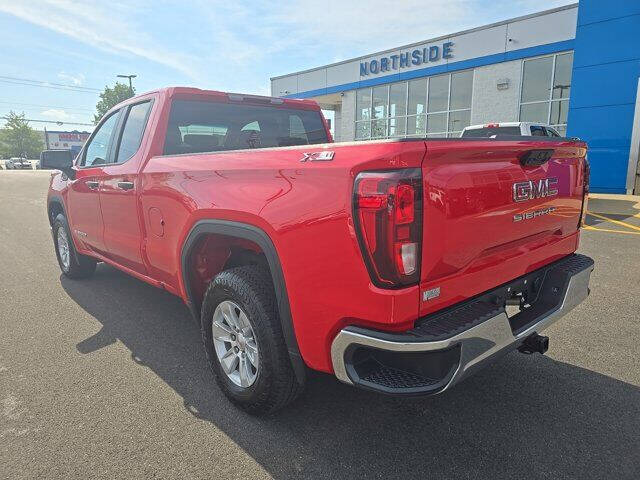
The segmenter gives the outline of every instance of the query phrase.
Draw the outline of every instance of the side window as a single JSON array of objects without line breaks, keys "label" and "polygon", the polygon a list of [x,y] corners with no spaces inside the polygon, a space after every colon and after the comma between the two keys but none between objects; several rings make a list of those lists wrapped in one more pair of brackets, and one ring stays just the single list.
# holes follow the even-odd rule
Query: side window
[{"label": "side window", "polygon": [[252,121],[254,122],[251,122],[242,127],[241,131],[260,131],[260,127],[258,122],[256,121]]},{"label": "side window", "polygon": [[530,126],[531,131],[531,135],[534,136],[547,136],[544,127],[535,125]]},{"label": "side window", "polygon": [[551,128],[547,128],[547,130],[548,136],[553,137],[560,137],[560,136],[555,130]]},{"label": "side window", "polygon": [[139,149],[146,123],[149,110],[152,102],[148,101],[140,104],[133,105],[129,110],[122,134],[117,154],[115,158],[115,163],[121,163],[126,161],[132,157]]},{"label": "side window", "polygon": [[82,165],[85,166],[102,165],[106,163],[107,156],[112,134],[118,120],[119,112],[116,112],[112,114],[104,121],[87,146],[85,156]]}]

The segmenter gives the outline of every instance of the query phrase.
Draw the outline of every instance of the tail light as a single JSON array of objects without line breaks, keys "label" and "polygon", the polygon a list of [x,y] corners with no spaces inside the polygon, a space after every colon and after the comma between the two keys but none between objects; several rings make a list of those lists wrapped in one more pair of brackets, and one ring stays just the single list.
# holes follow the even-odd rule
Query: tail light
[{"label": "tail light", "polygon": [[354,218],[359,244],[372,281],[375,285],[385,288],[398,288],[417,283],[419,279],[419,274],[422,234],[422,190],[420,169],[405,169],[389,171],[360,173],[356,178],[354,188]]},{"label": "tail light", "polygon": [[583,179],[583,195],[581,212],[580,221],[579,227],[584,226],[587,209],[589,189],[590,177],[590,165],[586,155],[584,160]]}]

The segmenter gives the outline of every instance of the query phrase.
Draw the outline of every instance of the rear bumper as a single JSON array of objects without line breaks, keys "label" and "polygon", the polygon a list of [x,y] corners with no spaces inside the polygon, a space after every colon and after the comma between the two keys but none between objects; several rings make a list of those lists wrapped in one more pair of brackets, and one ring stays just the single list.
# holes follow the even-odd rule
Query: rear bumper
[{"label": "rear bumper", "polygon": [[[592,258],[581,255],[571,255],[470,300],[418,320],[414,329],[401,333],[390,333],[350,326],[340,331],[332,343],[331,355],[335,376],[343,382],[386,393],[404,395],[420,395],[440,393],[463,379],[495,358],[520,346],[526,338],[545,329],[588,297],[590,276],[594,266]],[[526,299],[526,305],[521,312],[508,318],[505,306],[505,299],[513,296],[514,292],[521,292]]]}]

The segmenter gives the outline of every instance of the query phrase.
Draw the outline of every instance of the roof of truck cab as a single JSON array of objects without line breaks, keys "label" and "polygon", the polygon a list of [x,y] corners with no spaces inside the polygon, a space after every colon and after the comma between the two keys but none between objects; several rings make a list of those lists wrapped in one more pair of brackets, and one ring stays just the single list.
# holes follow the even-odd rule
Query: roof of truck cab
[{"label": "roof of truck cab", "polygon": [[173,87],[167,87],[159,90],[159,92],[166,92],[169,97],[172,97],[176,95],[192,95],[218,97],[222,97],[229,98],[229,96],[243,97],[249,99],[257,99],[281,102],[293,106],[295,105],[315,108],[320,109],[316,101],[307,99],[293,99],[267,96],[244,93],[232,92],[226,92],[214,90],[209,90],[192,87],[186,87],[177,86]]},{"label": "roof of truck cab", "polygon": [[154,94],[163,94],[170,98],[176,96],[187,96],[191,95],[196,96],[215,97],[228,99],[233,96],[238,97],[242,97],[249,100],[253,99],[272,102],[273,103],[288,105],[308,109],[321,110],[316,101],[305,99],[292,99],[248,94],[201,89],[193,87],[187,87],[175,86],[173,87],[167,87],[142,93],[122,101],[110,109],[107,113],[118,109],[122,107],[139,101],[139,100]]}]

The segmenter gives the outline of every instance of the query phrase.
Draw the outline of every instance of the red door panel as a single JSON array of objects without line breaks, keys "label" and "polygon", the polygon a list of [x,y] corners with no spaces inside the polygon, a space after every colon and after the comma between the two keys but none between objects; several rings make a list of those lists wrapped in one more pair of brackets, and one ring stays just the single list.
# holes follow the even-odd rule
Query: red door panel
[{"label": "red door panel", "polygon": [[126,164],[106,167],[100,191],[100,200],[103,213],[104,231],[104,241],[108,257],[125,267],[130,268],[145,275],[146,271],[141,252],[142,238],[137,205],[136,173],[124,173],[128,169]]},{"label": "red door panel", "polygon": [[78,169],[74,180],[69,183],[67,208],[69,217],[70,228],[78,246],[83,249],[96,251],[102,255],[105,251],[99,195],[99,185],[101,174],[101,167]]}]

